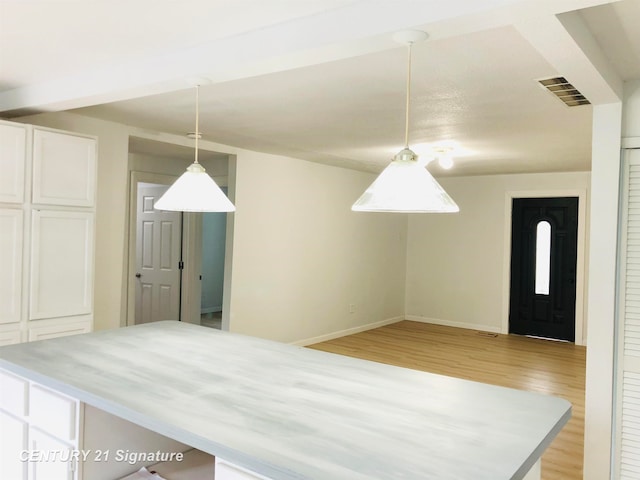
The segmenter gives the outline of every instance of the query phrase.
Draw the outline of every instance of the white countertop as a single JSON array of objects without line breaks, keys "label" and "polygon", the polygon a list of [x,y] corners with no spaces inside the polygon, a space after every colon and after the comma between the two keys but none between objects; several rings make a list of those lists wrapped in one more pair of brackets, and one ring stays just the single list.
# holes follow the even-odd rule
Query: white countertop
[{"label": "white countertop", "polygon": [[571,416],[571,405],[563,399],[478,383],[381,364],[182,323],[165,321],[118,329],[9,346],[0,348],[0,368],[16,373],[137,424],[277,480],[452,479],[486,480],[521,479]]}]

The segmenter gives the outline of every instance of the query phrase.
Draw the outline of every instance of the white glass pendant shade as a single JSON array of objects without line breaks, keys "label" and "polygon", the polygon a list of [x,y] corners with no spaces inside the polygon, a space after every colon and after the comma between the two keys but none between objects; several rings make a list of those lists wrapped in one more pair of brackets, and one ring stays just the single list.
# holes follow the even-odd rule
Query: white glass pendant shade
[{"label": "white glass pendant shade", "polygon": [[206,172],[205,168],[198,163],[193,163],[187,169],[154,205],[156,210],[195,212],[235,212],[235,207],[211,177]]},{"label": "white glass pendant shade", "polygon": [[391,162],[353,205],[351,210],[366,212],[419,213],[450,213],[459,212],[458,206],[425,168],[425,163],[418,162],[418,157],[409,147],[409,124],[411,69],[411,47],[412,43],[426,39],[427,35],[420,31],[397,32],[395,37],[408,45],[406,105],[405,120],[405,148],[398,153]]},{"label": "white glass pendant shade", "polygon": [[418,163],[416,155],[410,149],[403,149],[352,206],[352,211],[377,212],[413,213],[453,213],[459,211],[459,207],[444,190],[424,166]]},{"label": "white glass pendant shade", "polygon": [[211,177],[207,174],[205,169],[198,161],[198,141],[201,136],[199,128],[199,83],[196,87],[196,115],[195,130],[192,135],[195,140],[195,160],[178,179],[154,205],[154,209],[169,211],[200,212],[235,212],[235,207]]}]

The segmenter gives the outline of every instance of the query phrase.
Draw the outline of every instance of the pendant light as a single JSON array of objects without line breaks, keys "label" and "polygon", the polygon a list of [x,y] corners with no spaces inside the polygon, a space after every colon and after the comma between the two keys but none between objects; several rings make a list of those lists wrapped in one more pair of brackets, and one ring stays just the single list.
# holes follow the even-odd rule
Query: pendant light
[{"label": "pendant light", "polygon": [[407,45],[408,51],[406,97],[405,136],[405,146],[352,206],[352,211],[410,213],[435,213],[458,212],[459,208],[456,204],[427,170],[424,163],[418,162],[418,156],[410,149],[408,144],[411,76],[411,47],[414,42],[427,39],[427,33],[420,31],[403,31],[394,35],[394,39]]},{"label": "pendant light", "polygon": [[195,157],[194,162],[162,196],[153,207],[158,210],[193,212],[235,212],[235,207],[211,177],[207,174],[205,169],[198,161],[198,141],[201,136],[199,129],[199,85],[196,85],[196,127],[194,136],[195,140]]}]

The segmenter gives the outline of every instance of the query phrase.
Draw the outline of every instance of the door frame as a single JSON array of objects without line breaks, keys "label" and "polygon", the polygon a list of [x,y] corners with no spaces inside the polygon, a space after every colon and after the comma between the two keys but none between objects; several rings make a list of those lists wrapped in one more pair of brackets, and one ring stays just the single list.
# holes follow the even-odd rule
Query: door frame
[{"label": "door frame", "polygon": [[[182,256],[184,264],[181,282],[181,298],[180,317],[182,321],[199,324],[200,314],[202,246],[202,214],[184,212],[182,223]],[[138,183],[143,182],[164,185],[170,185],[177,180],[178,176],[157,173],[131,170],[130,175],[129,195],[128,244],[127,265],[124,270],[127,274],[126,281],[126,310],[120,326],[135,325],[136,251],[137,189]],[[227,216],[223,295],[222,330],[229,330],[230,320],[231,278],[231,266],[232,262],[234,223],[233,214],[228,213]],[[227,177],[214,176],[214,181],[220,186],[226,187],[231,191]],[[229,162],[229,169],[235,176],[235,162]]]},{"label": "door frame", "polygon": [[577,242],[576,275],[575,335],[575,345],[586,345],[585,312],[586,288],[585,276],[586,266],[586,241],[588,202],[587,189],[561,189],[559,190],[510,191],[505,192],[505,218],[503,258],[503,292],[501,333],[508,334],[509,330],[510,285],[511,259],[512,211],[513,200],[519,198],[542,198],[565,197],[578,197],[578,219]]}]

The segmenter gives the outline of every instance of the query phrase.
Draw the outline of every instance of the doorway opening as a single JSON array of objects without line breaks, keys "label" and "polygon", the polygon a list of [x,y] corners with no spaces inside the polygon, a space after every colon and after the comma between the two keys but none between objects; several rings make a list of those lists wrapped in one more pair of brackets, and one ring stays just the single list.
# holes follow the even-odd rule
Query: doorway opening
[{"label": "doorway opening", "polygon": [[576,341],[576,288],[578,241],[578,197],[556,197],[552,198],[516,198],[512,199],[509,333],[519,334],[572,342]]},{"label": "doorway opening", "polygon": [[[146,200],[139,196],[139,190],[153,186],[159,191],[167,188],[183,173],[185,168],[193,162],[194,149],[186,145],[192,143],[170,135],[163,135],[166,141],[142,136],[129,136],[129,170],[130,174],[129,205],[129,225],[127,279],[127,302],[123,309],[122,325],[132,325],[143,322],[161,320],[174,301],[161,296],[164,300],[158,300],[157,314],[143,312],[148,305],[153,304],[152,286],[141,285],[148,275],[140,270],[142,251],[139,255],[137,221],[139,204],[151,215],[180,215],[179,229],[177,217],[167,223],[152,224],[149,219],[145,227],[147,246],[155,245],[151,240],[160,228],[157,237],[166,239],[156,245],[153,254],[162,255],[163,269],[169,261],[172,265],[165,270],[174,270],[178,258],[179,282],[178,312],[170,315],[171,319],[202,325],[203,281],[209,282],[215,277],[217,283],[215,305],[209,304],[209,308],[215,307],[218,320],[215,326],[224,330],[230,330],[230,315],[234,222],[234,214],[218,214],[217,223],[222,225],[213,241],[203,238],[203,224],[207,214],[188,212],[153,212],[151,197],[158,198],[162,194],[151,192]],[[199,152],[199,161],[233,202],[235,198],[235,156],[201,148]],[[204,264],[211,248],[217,251],[215,273]],[[166,285],[162,280],[163,295],[175,289]],[[179,256],[168,247],[180,245]],[[145,263],[152,253],[147,249]],[[206,147],[205,141],[200,147]],[[169,232],[176,236],[171,238]]]},{"label": "doorway opening", "polygon": [[[130,241],[130,296],[133,300],[127,324],[130,325],[165,320],[181,320],[221,329],[224,299],[227,222],[226,213],[189,213],[155,210],[154,203],[169,188],[168,184],[153,183],[147,180],[162,181],[164,176],[133,171],[132,180],[130,229],[132,233]],[[221,187],[226,193],[228,187]],[[139,181],[141,177],[148,181]]]},{"label": "doorway opening", "polygon": [[[215,328],[221,329],[224,292],[224,273],[226,226],[226,214],[221,212],[208,212],[202,214],[202,228],[201,301],[201,324]],[[227,187],[220,187],[226,195]]]}]

